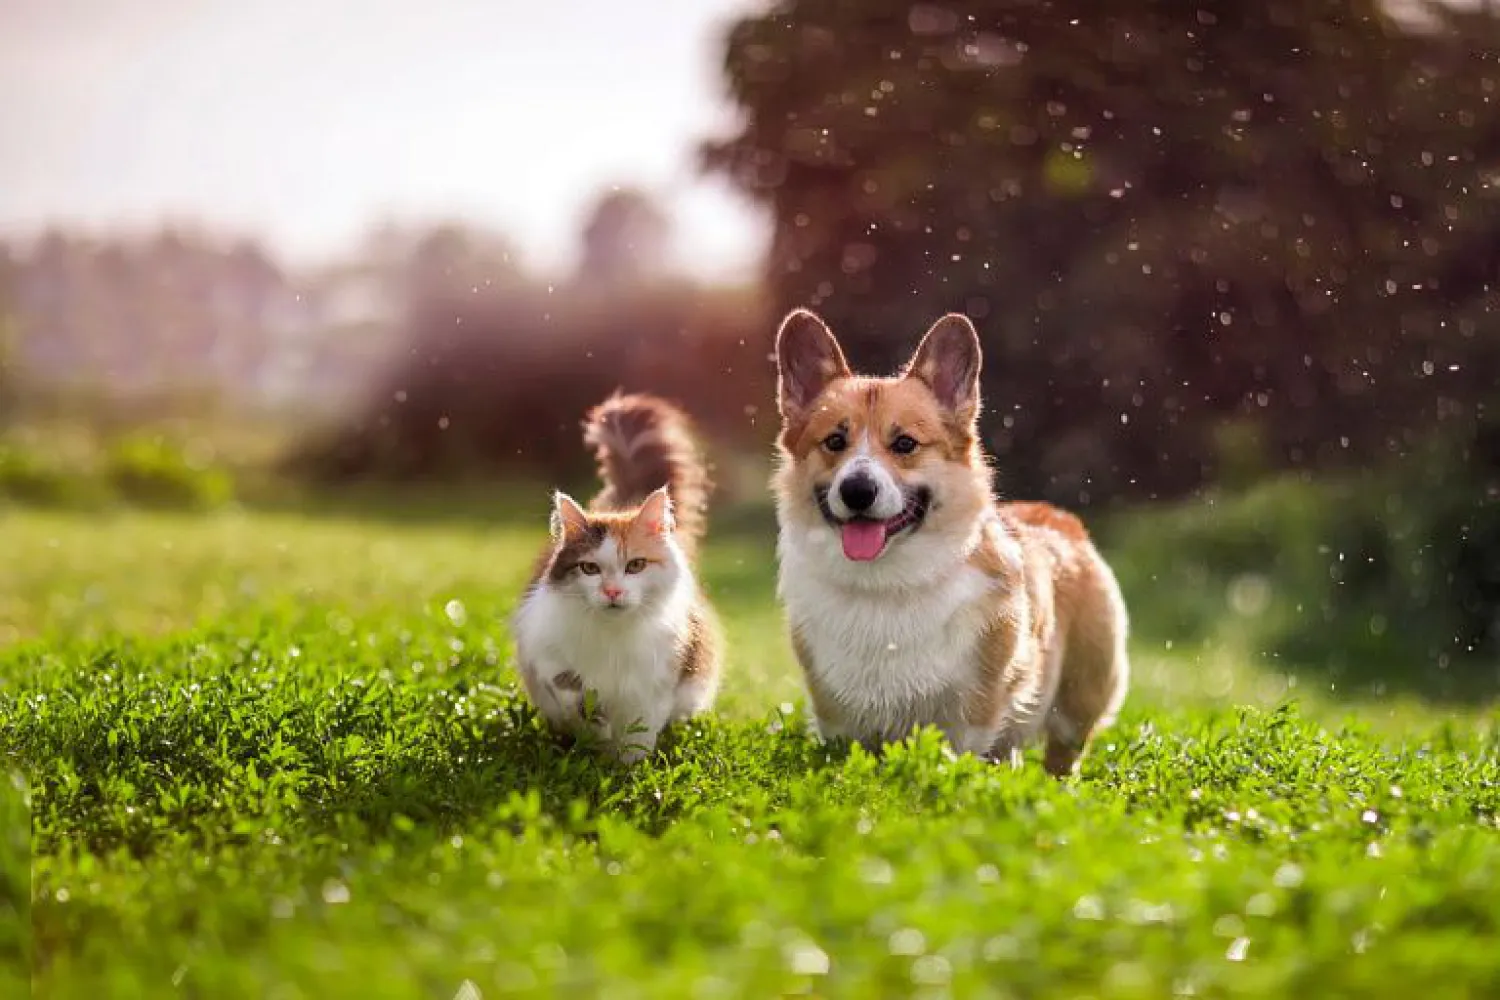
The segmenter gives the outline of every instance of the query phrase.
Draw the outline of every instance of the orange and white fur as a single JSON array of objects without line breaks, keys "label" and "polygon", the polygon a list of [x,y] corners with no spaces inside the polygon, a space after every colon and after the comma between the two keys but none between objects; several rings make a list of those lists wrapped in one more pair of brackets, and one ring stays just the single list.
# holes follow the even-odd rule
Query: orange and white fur
[{"label": "orange and white fur", "polygon": [[586,510],[563,492],[554,494],[550,547],[544,552],[513,619],[518,671],[529,697],[553,729],[570,737],[589,733],[627,763],[651,753],[664,726],[711,708],[719,685],[722,649],[716,619],[694,576],[694,558],[704,526],[708,478],[692,441],[690,421],[679,409],[651,395],[616,395],[591,410],[585,422],[585,442],[594,447],[604,488]]},{"label": "orange and white fur", "polygon": [[1114,719],[1128,687],[1127,611],[1115,578],[1077,517],[1048,505],[998,503],[992,494],[990,470],[977,438],[981,347],[971,321],[959,314],[944,315],[928,331],[902,374],[880,379],[852,374],[834,336],[817,314],[797,309],[784,320],[777,337],[781,430],[774,486],[779,521],[779,593],[821,735],[877,747],[929,724],[943,731],[955,749],[1020,766],[1023,747],[1045,737],[1044,767],[1056,776],[1074,773],[1094,734]]}]

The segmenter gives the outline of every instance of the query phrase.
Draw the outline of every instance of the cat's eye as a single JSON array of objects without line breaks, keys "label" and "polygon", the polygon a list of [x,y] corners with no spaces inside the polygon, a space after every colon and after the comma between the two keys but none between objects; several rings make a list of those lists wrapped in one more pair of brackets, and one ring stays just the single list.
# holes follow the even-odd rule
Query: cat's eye
[{"label": "cat's eye", "polygon": [[592,562],[581,562],[576,565],[581,573],[588,576],[594,576],[599,575],[600,571],[599,564]]},{"label": "cat's eye", "polygon": [[630,560],[625,567],[626,574],[637,574],[641,572],[646,568],[647,560],[640,558],[636,558]]},{"label": "cat's eye", "polygon": [[896,437],[891,443],[890,448],[893,453],[900,455],[910,455],[918,448],[918,442],[909,435],[903,434]]},{"label": "cat's eye", "polygon": [[840,431],[835,431],[823,439],[822,446],[828,451],[832,453],[838,453],[844,451],[847,447],[847,439],[845,434]]}]

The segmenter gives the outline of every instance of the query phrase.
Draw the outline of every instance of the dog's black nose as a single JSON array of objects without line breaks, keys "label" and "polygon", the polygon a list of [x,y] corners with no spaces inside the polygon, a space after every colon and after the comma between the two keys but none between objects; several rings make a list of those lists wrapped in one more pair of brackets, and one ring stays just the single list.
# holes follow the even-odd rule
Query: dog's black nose
[{"label": "dog's black nose", "polygon": [[853,513],[861,513],[868,510],[875,503],[878,493],[877,483],[869,476],[859,472],[845,479],[839,486],[839,497],[847,509]]}]

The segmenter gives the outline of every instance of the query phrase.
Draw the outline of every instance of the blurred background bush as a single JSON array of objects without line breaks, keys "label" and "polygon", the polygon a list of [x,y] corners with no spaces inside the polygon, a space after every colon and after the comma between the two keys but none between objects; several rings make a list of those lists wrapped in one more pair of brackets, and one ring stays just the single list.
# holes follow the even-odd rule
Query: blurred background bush
[{"label": "blurred background bush", "polygon": [[[795,305],[821,310],[860,368],[889,370],[940,310],[968,312],[982,330],[986,350],[984,440],[998,458],[998,489],[1088,511],[1118,557],[1143,638],[1179,644],[1227,642],[1235,635],[1260,657],[1318,666],[1356,683],[1402,683],[1456,698],[1494,691],[1500,661],[1500,19],[1487,3],[1261,0],[1175,5],[1081,0],[893,3],[890,0],[787,0],[714,6],[710,33],[679,39],[688,30],[675,5],[625,15],[606,4],[564,3],[573,31],[607,38],[627,30],[687,48],[719,67],[695,82],[719,113],[681,141],[696,175],[673,183],[727,185],[767,239],[755,268],[709,274],[694,266],[695,234],[679,230],[672,187],[620,177],[583,196],[567,265],[531,264],[517,237],[473,213],[391,221],[373,204],[364,237],[314,261],[282,250],[252,219],[124,226],[70,213],[66,204],[18,215],[0,249],[0,497],[23,504],[216,507],[362,489],[423,490],[435,497],[461,483],[506,490],[581,482],[589,473],[577,421],[587,405],[618,386],[680,399],[703,424],[721,482],[720,504],[764,508],[775,374],[768,358],[777,317]],[[565,45],[541,42],[556,77],[532,75],[563,94],[569,72],[603,116],[675,114],[662,101],[626,109]],[[565,154],[513,134],[514,158],[560,165]],[[22,153],[0,152],[0,181],[25,173]],[[536,96],[495,91],[499,130],[509,104]],[[36,24],[59,30],[42,5],[22,3]],[[601,164],[630,143],[585,147]],[[138,151],[125,139],[112,151],[126,162]]]}]

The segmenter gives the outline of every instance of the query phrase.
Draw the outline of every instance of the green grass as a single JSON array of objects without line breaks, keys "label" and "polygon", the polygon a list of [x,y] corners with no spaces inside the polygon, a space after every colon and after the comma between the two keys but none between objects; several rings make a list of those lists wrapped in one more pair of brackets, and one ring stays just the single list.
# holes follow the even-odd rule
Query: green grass
[{"label": "green grass", "polygon": [[[799,687],[773,598],[771,535],[747,528],[715,541],[704,573],[728,630],[733,657],[719,716],[671,734],[661,757],[630,771],[558,751],[517,696],[503,624],[542,534],[540,521],[223,513],[213,515],[8,513],[0,526],[0,747],[30,780],[31,842],[24,840],[24,787],[0,783],[0,995],[11,996],[29,952],[35,997],[775,997],[1058,997],[1494,995],[1500,988],[1500,739],[1494,711],[1371,698],[1349,703],[1321,682],[1199,649],[1192,657],[1153,639],[1136,650],[1138,682],[1127,713],[1070,785],[951,758],[929,732],[879,758],[826,751],[806,738]],[[1127,593],[1144,610],[1173,596]]]}]

